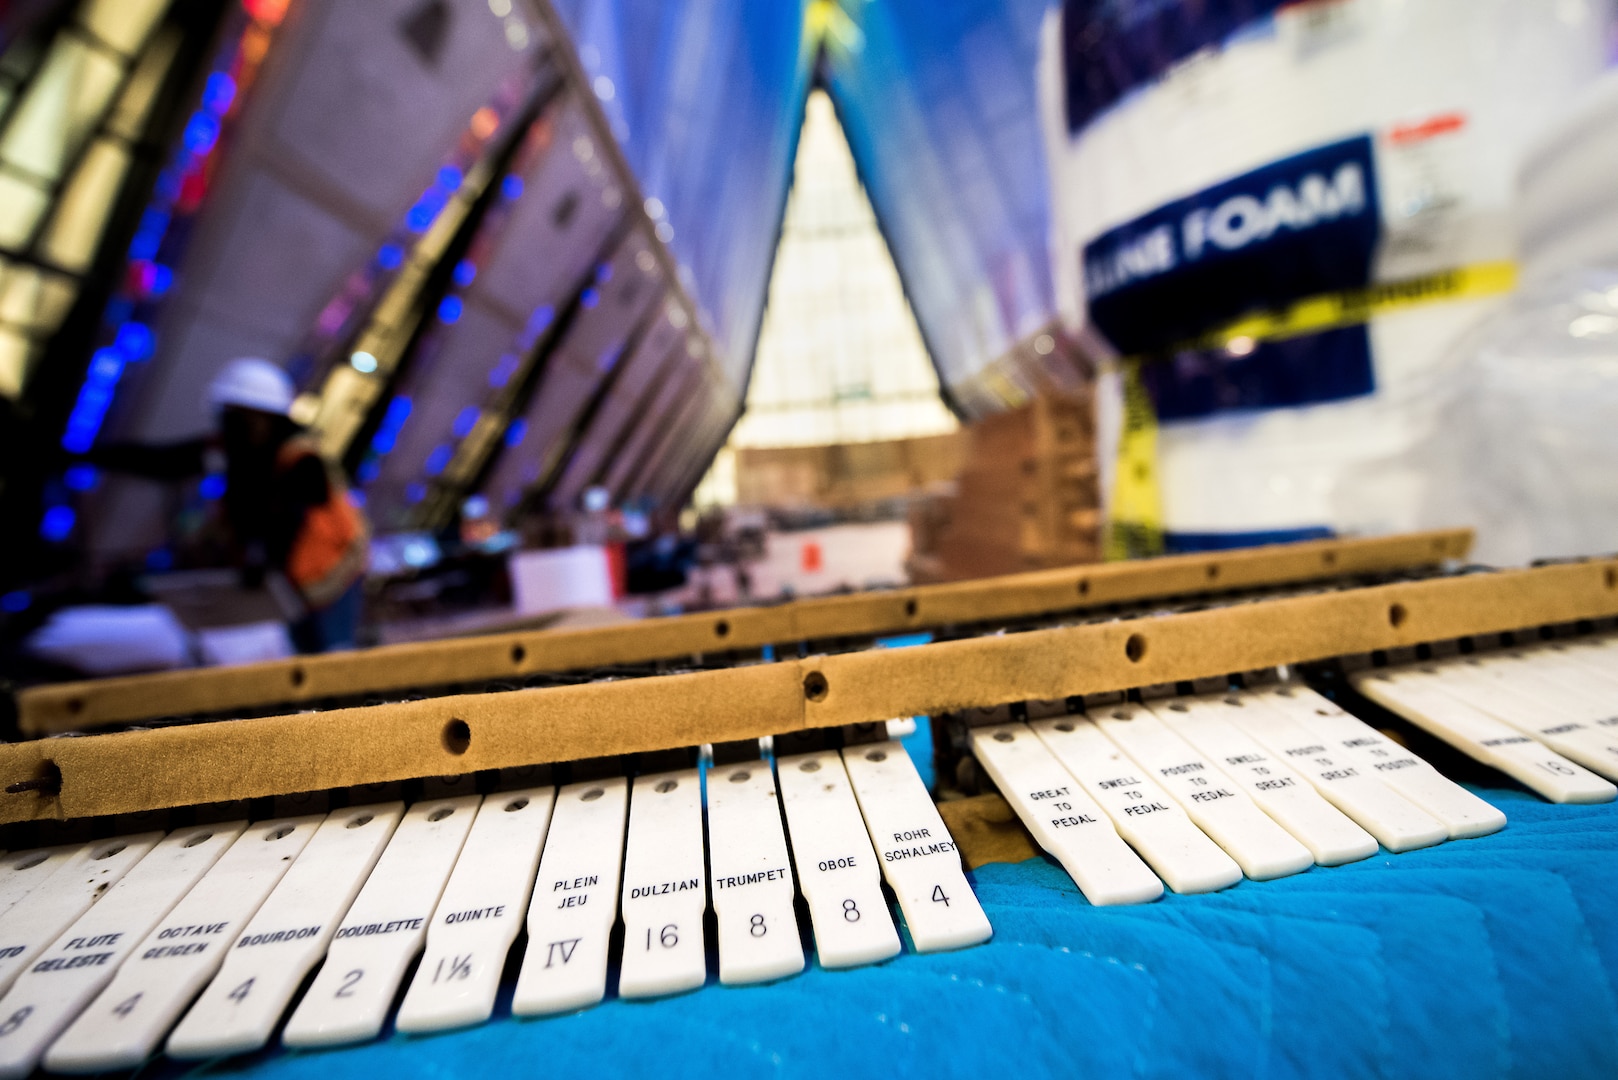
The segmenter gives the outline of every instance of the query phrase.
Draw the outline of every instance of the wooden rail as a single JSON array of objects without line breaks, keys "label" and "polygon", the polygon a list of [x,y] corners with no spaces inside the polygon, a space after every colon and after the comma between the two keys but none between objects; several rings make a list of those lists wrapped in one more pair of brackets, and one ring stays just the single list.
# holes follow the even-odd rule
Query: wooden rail
[{"label": "wooden rail", "polygon": [[1447,577],[1295,596],[1159,616],[743,666],[722,670],[547,688],[448,696],[404,703],[0,745],[0,788],[46,780],[55,789],[0,794],[0,822],[96,816],[539,763],[657,750],[1034,699],[1049,699],[1199,678],[1435,641],[1618,615],[1618,559]]},{"label": "wooden rail", "polygon": [[169,672],[35,687],[18,694],[19,726],[28,736],[86,730],[152,718],[299,708],[328,698],[400,691],[618,664],[630,664],[842,637],[876,636],[1040,615],[1156,598],[1305,583],[1349,575],[1419,568],[1466,557],[1473,538],[1464,528],[1382,538],[1330,540],[1120,563],[1087,565],[962,582],[913,587],[650,620],[627,625],[566,631],[532,631],[384,647],[226,668]]}]

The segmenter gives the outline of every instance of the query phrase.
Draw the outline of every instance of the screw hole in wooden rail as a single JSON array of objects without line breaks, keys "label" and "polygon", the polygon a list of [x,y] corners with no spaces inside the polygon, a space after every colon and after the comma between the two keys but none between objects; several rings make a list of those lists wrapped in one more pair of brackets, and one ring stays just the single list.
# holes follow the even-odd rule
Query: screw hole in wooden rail
[{"label": "screw hole in wooden rail", "polygon": [[1206,568],[1206,576],[1209,581],[1213,581],[1218,579],[1220,572],[1219,564],[1209,564]]},{"label": "screw hole in wooden rail", "polygon": [[1618,589],[1618,568],[1608,567],[1605,571],[1605,584],[1607,589],[1611,590]]},{"label": "screw hole in wooden rail", "polygon": [[452,719],[443,727],[442,740],[445,749],[450,753],[456,755],[462,755],[469,749],[471,734],[469,726],[463,719]]},{"label": "screw hole in wooden rail", "polygon": [[291,684],[295,689],[303,686],[306,680],[306,674],[304,669],[300,666],[294,666],[289,673],[289,679]]},{"label": "screw hole in wooden rail", "polygon": [[1322,565],[1326,568],[1334,568],[1337,563],[1337,553],[1330,551],[1322,553]]},{"label": "screw hole in wooden rail", "polygon": [[1081,578],[1076,585],[1078,595],[1083,596],[1087,596],[1090,591],[1090,584],[1089,580],[1085,578]]},{"label": "screw hole in wooden rail", "polygon": [[1139,633],[1130,635],[1125,644],[1125,652],[1128,659],[1132,662],[1138,663],[1146,655],[1147,645],[1145,637]]},{"label": "screw hole in wooden rail", "polygon": [[520,665],[526,660],[526,648],[521,644],[515,644],[511,646],[510,655],[513,665]]},{"label": "screw hole in wooden rail", "polygon": [[717,637],[724,638],[729,635],[731,627],[727,620],[722,619],[715,622],[714,631]]},{"label": "screw hole in wooden rail", "polygon": [[1408,618],[1408,613],[1403,604],[1395,603],[1388,608],[1388,619],[1391,626],[1395,628],[1403,627]]},{"label": "screw hole in wooden rail", "polygon": [[818,702],[825,699],[829,691],[829,685],[825,676],[820,671],[811,671],[805,676],[803,684],[806,698],[811,701]]},{"label": "screw hole in wooden rail", "polygon": [[[918,609],[917,601],[913,598],[905,600],[904,611],[907,618],[913,618],[917,615]],[[1611,572],[1609,570],[1609,581]]]}]

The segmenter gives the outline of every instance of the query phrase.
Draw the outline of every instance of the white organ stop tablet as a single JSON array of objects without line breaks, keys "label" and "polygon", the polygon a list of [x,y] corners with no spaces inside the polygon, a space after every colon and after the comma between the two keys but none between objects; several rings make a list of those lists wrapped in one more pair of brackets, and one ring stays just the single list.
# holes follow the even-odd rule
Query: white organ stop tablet
[{"label": "white organ stop tablet", "polygon": [[237,933],[275,887],[325,819],[321,816],[272,819],[250,825],[202,878],[138,946],[110,984],[46,1052],[45,1067],[53,1072],[92,1073],[136,1067],[152,1055],[189,1003],[217,971]]},{"label": "white organ stop tablet", "polygon": [[611,931],[617,915],[629,791],[626,777],[574,783],[559,790],[527,917],[528,945],[511,1007],[517,1015],[540,1015],[577,1010],[600,1002],[605,995]]},{"label": "white organ stop tablet", "polygon": [[621,900],[625,932],[618,990],[626,998],[654,997],[698,988],[707,980],[703,915],[707,905],[700,774],[696,768],[637,776],[632,788]]},{"label": "white organ stop tablet", "polygon": [[11,907],[0,921],[0,993],[5,992],[42,951],[149,852],[164,835],[158,831],[133,836],[112,838],[86,846],[60,862],[52,875]]},{"label": "white organ stop tablet", "polygon": [[1550,642],[1531,648],[1518,648],[1466,657],[1468,661],[1525,692],[1575,710],[1590,724],[1604,730],[1618,729],[1618,670],[1608,671],[1597,665],[1605,659],[1604,650],[1597,649],[1591,654],[1588,639],[1576,639],[1565,642]]},{"label": "white organ stop tablet", "polygon": [[897,897],[916,950],[924,952],[964,947],[986,941],[993,933],[988,920],[966,880],[957,848],[912,762],[900,742],[886,741],[849,747],[842,751],[845,767],[871,839],[881,859],[883,873]]},{"label": "white organ stop tablet", "polygon": [[1618,636],[1607,634],[1579,637],[1550,642],[1534,647],[1535,651],[1549,651],[1563,655],[1583,667],[1588,672],[1606,683],[1610,689],[1618,689]]},{"label": "white organ stop tablet", "polygon": [[1306,686],[1264,687],[1253,694],[1262,703],[1287,715],[1323,740],[1333,752],[1339,752],[1366,769],[1398,793],[1444,824],[1453,840],[1490,834],[1506,827],[1505,813],[1439,773],[1433,766]]},{"label": "white organ stop tablet", "polygon": [[1552,662],[1536,664],[1517,656],[1462,658],[1415,669],[1439,684],[1447,693],[1533,737],[1559,753],[1611,781],[1618,780],[1618,727],[1605,723],[1618,709],[1618,691],[1609,696],[1590,692],[1589,683],[1582,681],[1583,670],[1575,663],[1552,654]]},{"label": "white organ stop tablet", "polygon": [[1439,843],[1449,838],[1448,828],[1342,753],[1327,746],[1318,736],[1245,691],[1228,695],[1226,700],[1234,707],[1229,715],[1235,724],[1308,779],[1321,795],[1355,820],[1391,852],[1403,852]]},{"label": "white organ stop tablet", "polygon": [[1352,818],[1391,852],[1403,852],[1440,843],[1451,837],[1446,825],[1377,778],[1367,769],[1326,745],[1315,733],[1242,690],[1224,698],[1236,708],[1230,715],[1232,723],[1264,745],[1271,753],[1300,771],[1328,801]]},{"label": "white organ stop tablet", "polygon": [[1201,893],[1226,888],[1242,879],[1240,867],[1191,821],[1174,800],[1097,728],[1087,716],[1071,716],[1036,721],[1029,726],[1110,817],[1121,836],[1136,850],[1171,889],[1180,893]]},{"label": "white organ stop tablet", "polygon": [[1254,803],[1244,790],[1146,708],[1128,703],[1097,710],[1094,718],[1101,730],[1175,799],[1190,818],[1237,862],[1246,876],[1255,880],[1267,880],[1300,872],[1315,864],[1311,852]]},{"label": "white organ stop tablet", "polygon": [[1458,699],[1421,674],[1392,669],[1361,674],[1352,681],[1361,694],[1479,760],[1498,769],[1554,803],[1595,803],[1612,801],[1618,794],[1618,787],[1573,762],[1528,735]]},{"label": "white organ stop tablet", "polygon": [[1227,719],[1236,707],[1225,695],[1210,695],[1149,702],[1146,708],[1243,788],[1259,807],[1308,848],[1318,865],[1333,866],[1367,858],[1378,851],[1377,840],[1323,797],[1310,782],[1273,756],[1268,750]]},{"label": "white organ stop tablet", "polygon": [[1162,896],[1163,883],[1118,834],[1109,816],[1088,795],[1026,723],[1012,723],[972,730],[973,754],[1041,846],[1062,864],[1089,902],[1097,906],[1148,902]]},{"label": "white organ stop tablet", "polygon": [[335,934],[323,967],[282,1032],[283,1044],[294,1047],[338,1045],[372,1038],[380,1031],[408,965],[422,949],[430,920],[476,816],[482,798],[476,795],[418,802],[405,815]]},{"label": "white organ stop tablet", "polygon": [[246,821],[177,830],[159,843],[44,951],[0,1001],[0,1078],[22,1077],[32,1072],[45,1049],[113,977],[119,967],[152,928],[225,851],[246,825]]},{"label": "white organ stop tablet", "polygon": [[70,858],[84,850],[87,844],[68,844],[58,846],[13,852],[0,858],[0,918],[4,917],[11,907],[52,876]]},{"label": "white organ stop tablet", "polygon": [[329,815],[237,938],[218,973],[167,1040],[167,1053],[179,1059],[197,1059],[255,1050],[265,1045],[305,976],[323,956],[333,933],[375,864],[405,809],[400,802],[350,808]]},{"label": "white organ stop tablet", "polygon": [[778,781],[799,885],[809,907],[818,960],[823,968],[841,968],[876,962],[900,953],[901,943],[880,886],[881,871],[840,755],[833,750],[777,759]]},{"label": "white organ stop tablet", "polygon": [[730,985],[775,980],[801,971],[806,964],[793,903],[796,892],[772,770],[767,762],[756,760],[711,767],[707,777],[708,830],[711,898],[716,918],[720,981]]},{"label": "white organ stop tablet", "polygon": [[547,786],[492,794],[484,799],[429,924],[424,955],[396,1016],[397,1030],[413,1033],[442,1030],[479,1023],[490,1017],[506,958],[522,927],[554,801],[554,788]]}]

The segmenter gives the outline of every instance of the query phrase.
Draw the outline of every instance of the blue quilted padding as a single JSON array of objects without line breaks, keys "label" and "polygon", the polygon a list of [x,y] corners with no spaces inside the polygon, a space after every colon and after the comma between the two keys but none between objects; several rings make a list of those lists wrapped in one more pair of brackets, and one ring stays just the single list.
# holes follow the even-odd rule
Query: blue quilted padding
[{"label": "blue quilted padding", "polygon": [[765,987],[727,988],[712,980],[702,991],[647,1004],[613,1000],[578,1015],[532,1022],[509,1017],[510,969],[495,1020],[482,1027],[430,1038],[389,1037],[368,1046],[318,1053],[269,1052],[213,1069],[288,1080],[354,1076],[399,1080],[467,1075],[840,1076],[994,1077],[1009,1066],[1013,1076],[1418,1078],[1603,1077],[1618,1075],[1618,874],[1618,806],[1554,807],[1518,790],[1480,790],[1511,822],[1500,834],[1263,883],[1247,882],[1221,893],[1120,908],[1093,909],[1057,865],[1047,859],[984,867],[970,876],[996,931],[989,945],[941,956],[907,953],[879,966],[840,973],[820,969]]}]

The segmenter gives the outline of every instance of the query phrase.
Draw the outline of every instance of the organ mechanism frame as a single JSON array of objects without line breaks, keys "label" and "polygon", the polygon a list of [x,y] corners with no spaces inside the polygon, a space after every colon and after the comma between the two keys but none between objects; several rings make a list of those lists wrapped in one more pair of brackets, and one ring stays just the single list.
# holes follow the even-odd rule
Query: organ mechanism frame
[{"label": "organ mechanism frame", "polygon": [[[477,665],[503,655],[509,676],[515,641],[532,653],[535,667],[580,654],[591,636],[610,647],[584,663],[603,663],[663,646],[674,656],[727,621],[730,648],[843,634],[867,635],[948,623],[980,623],[1131,601],[1290,586],[1289,594],[1158,612],[1144,608],[1097,621],[1094,611],[1071,616],[1073,622],[894,649],[869,648],[701,671],[480,693],[453,693],[417,700],[0,745],[0,787],[20,788],[0,796],[0,823],[103,816],[448,774],[670,749],[1031,700],[1048,700],[1192,680],[1473,636],[1618,616],[1618,557],[1504,572],[1438,573],[1433,563],[1465,554],[1471,534],[1450,532],[1374,541],[1340,541],[1053,572],[667,620],[608,632],[494,637],[303,662],[303,685],[362,679],[380,666],[451,663],[460,679],[477,678]],[[83,696],[81,716],[101,707],[102,683],[39,690],[21,701],[24,718],[45,716],[42,704]],[[217,672],[107,681],[131,695],[148,685],[173,694],[184,679],[206,678],[222,697],[233,680]],[[1332,578],[1424,568],[1433,574],[1363,585]],[[233,672],[250,688],[270,669],[286,677],[287,663]],[[461,659],[434,658],[439,648]]]},{"label": "organ mechanism frame", "polygon": [[482,680],[520,679],[533,674],[724,653],[756,652],[764,647],[845,637],[912,633],[947,626],[1104,608],[1112,604],[1306,583],[1349,575],[1408,570],[1466,557],[1473,534],[1464,528],[1373,539],[1330,540],[1134,562],[1079,566],[954,583],[864,593],[658,619],[596,629],[506,633],[301,657],[230,668],[181,671],[34,687],[18,695],[19,721],[23,733],[36,736],[156,718],[203,713],[225,716],[271,707],[317,707],[322,700],[354,694],[382,694]]}]

